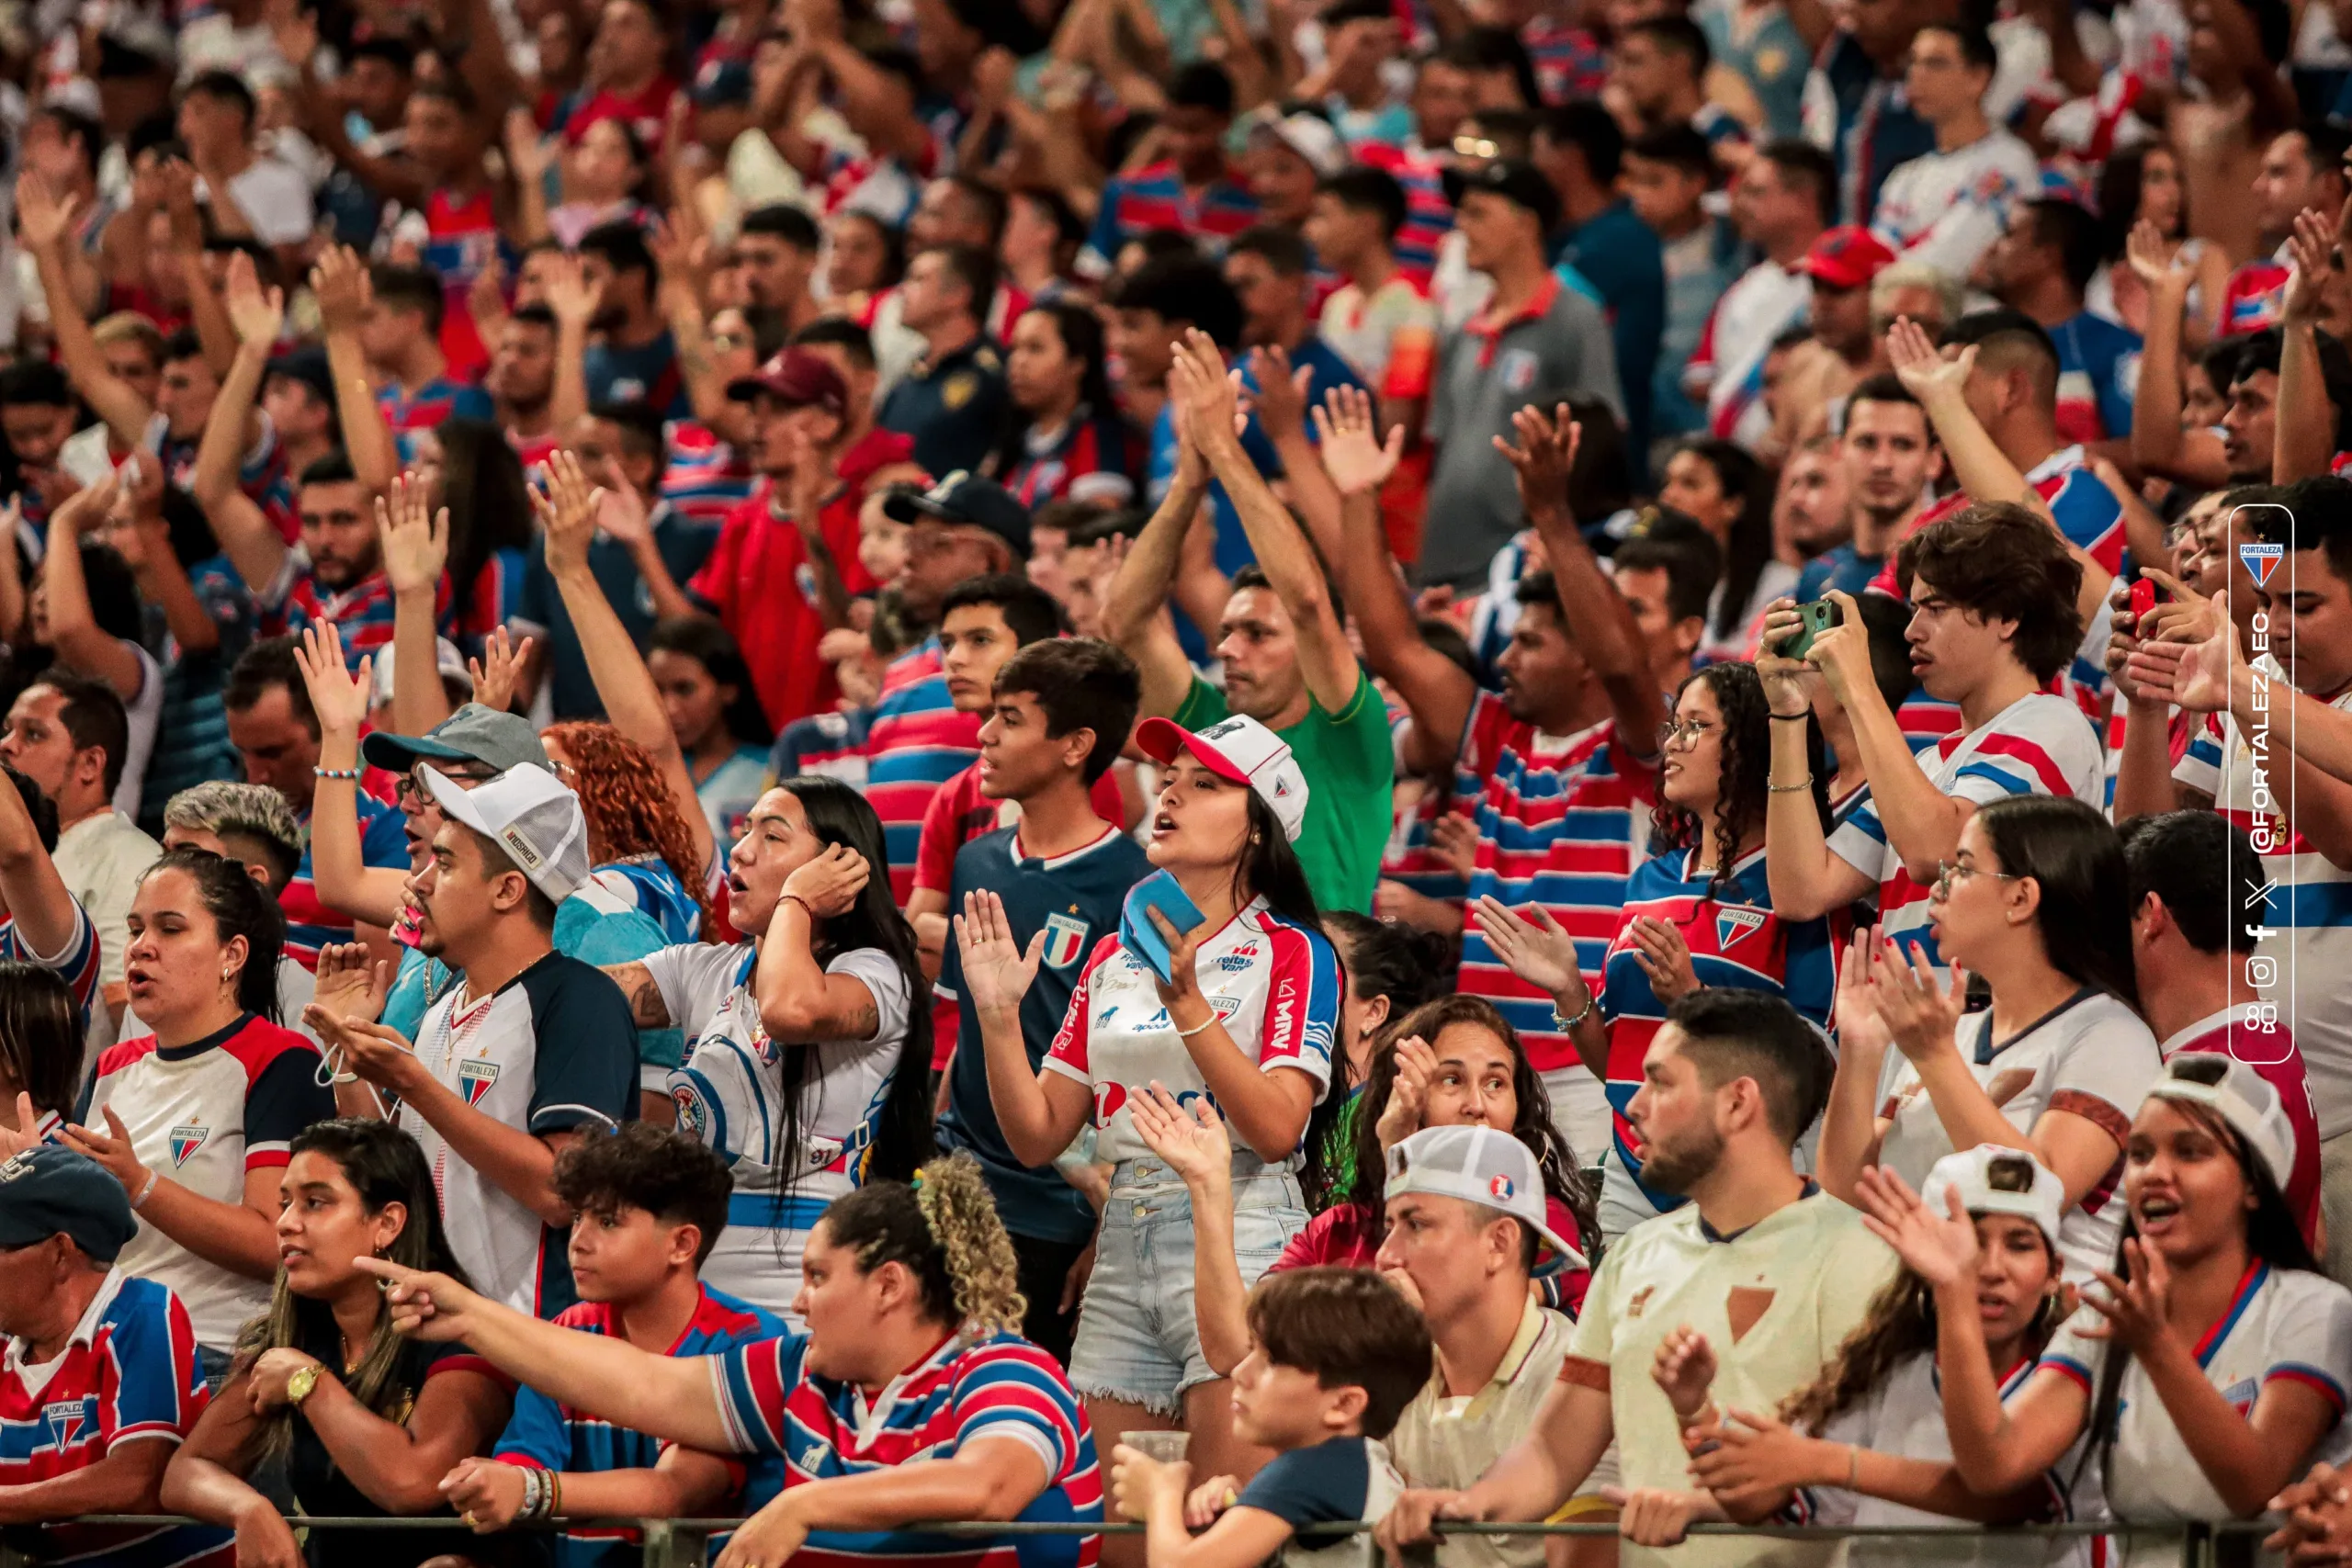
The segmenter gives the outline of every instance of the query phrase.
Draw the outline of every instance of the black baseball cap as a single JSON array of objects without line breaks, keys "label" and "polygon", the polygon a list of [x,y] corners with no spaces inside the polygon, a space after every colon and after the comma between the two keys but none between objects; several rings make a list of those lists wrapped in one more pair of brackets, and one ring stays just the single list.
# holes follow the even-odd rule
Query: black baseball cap
[{"label": "black baseball cap", "polygon": [[137,1225],[121,1182],[88,1156],[58,1145],[39,1145],[0,1163],[0,1250],[35,1246],[56,1235],[66,1235],[94,1263],[111,1264],[136,1233]]},{"label": "black baseball cap", "polygon": [[1029,511],[999,483],[957,469],[925,491],[899,491],[889,494],[883,504],[886,516],[906,525],[926,517],[954,525],[979,527],[1004,541],[1017,560],[1026,561],[1031,550]]},{"label": "black baseball cap", "polygon": [[325,350],[316,345],[305,344],[270,359],[266,367],[266,374],[301,382],[317,394],[322,400],[333,407],[335,401],[334,386]]},{"label": "black baseball cap", "polygon": [[1546,177],[1530,163],[1498,159],[1463,177],[1463,197],[1480,190],[1498,195],[1536,216],[1543,232],[1548,234],[1558,226],[1561,215],[1560,200],[1556,190]]}]

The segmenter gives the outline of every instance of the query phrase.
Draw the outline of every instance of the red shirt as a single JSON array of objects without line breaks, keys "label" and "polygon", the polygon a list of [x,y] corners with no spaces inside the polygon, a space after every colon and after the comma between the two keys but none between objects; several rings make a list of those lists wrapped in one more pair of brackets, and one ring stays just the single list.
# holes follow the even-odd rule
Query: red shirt
[{"label": "red shirt", "polygon": [[[763,708],[776,728],[831,706],[838,695],[831,670],[817,658],[824,628],[800,531],[790,519],[775,515],[771,508],[772,481],[763,477],[749,498],[729,513],[710,555],[687,587],[707,604],[741,646]],[[858,561],[858,504],[863,493],[853,489],[821,509],[819,527],[852,594],[869,591],[874,585]]]},{"label": "red shirt", "polygon": [[590,126],[603,118],[618,118],[627,122],[649,157],[658,154],[663,144],[669,104],[680,89],[665,73],[657,76],[640,92],[625,96],[602,88],[571,113],[561,130],[567,144],[577,145]]},{"label": "red shirt", "polygon": [[[980,790],[979,763],[975,761],[934,794],[923,816],[912,887],[945,893],[950,889],[955,857],[966,843],[1000,827],[999,815],[1007,802],[986,797]],[[1125,804],[1114,771],[1108,771],[1090,787],[1090,801],[1097,816],[1123,831],[1125,826]]]},{"label": "red shirt", "polygon": [[2283,1195],[2311,1244],[2316,1248],[2321,1211],[2320,1134],[2301,1054],[2283,1021],[2269,1033],[2247,1025],[2244,1005],[2217,1011],[2179,1031],[2159,1045],[2165,1061],[2183,1052],[2223,1054],[2252,1066],[2278,1089],[2294,1136],[2291,1175]]}]

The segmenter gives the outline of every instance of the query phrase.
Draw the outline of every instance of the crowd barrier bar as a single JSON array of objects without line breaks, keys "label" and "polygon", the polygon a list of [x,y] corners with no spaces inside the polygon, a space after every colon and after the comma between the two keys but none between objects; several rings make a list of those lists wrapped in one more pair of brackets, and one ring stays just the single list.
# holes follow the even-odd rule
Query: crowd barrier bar
[{"label": "crowd barrier bar", "polygon": [[[2213,1549],[2220,1537],[2266,1536],[2276,1527],[2264,1519],[2124,1527],[2112,1520],[1995,1527],[1973,1525],[1887,1525],[1872,1527],[1693,1525],[1693,1536],[1733,1536],[1796,1540],[1922,1538],[1956,1540],[2059,1538],[2129,1535],[2138,1540],[2177,1538],[2181,1544],[2181,1568],[2213,1568]],[[638,1519],[582,1517],[518,1524],[513,1529],[545,1533],[571,1525],[628,1525],[643,1532],[643,1568],[694,1568],[705,1561],[709,1538],[740,1527],[742,1518]],[[924,1525],[925,1533],[950,1537],[1005,1537],[1139,1533],[1144,1527],[1130,1523],[967,1521]],[[372,1517],[287,1516],[288,1523],[301,1529],[449,1530],[464,1528],[450,1517]],[[1616,1534],[1614,1522],[1522,1523],[1449,1523],[1446,1533],[1457,1535],[1597,1536]],[[182,1516],[92,1515],[75,1523],[152,1527],[198,1523]],[[1359,1522],[1311,1526],[1298,1533],[1312,1538],[1336,1538],[1363,1532],[1373,1527]],[[32,1560],[0,1546],[0,1568],[28,1568]]]}]

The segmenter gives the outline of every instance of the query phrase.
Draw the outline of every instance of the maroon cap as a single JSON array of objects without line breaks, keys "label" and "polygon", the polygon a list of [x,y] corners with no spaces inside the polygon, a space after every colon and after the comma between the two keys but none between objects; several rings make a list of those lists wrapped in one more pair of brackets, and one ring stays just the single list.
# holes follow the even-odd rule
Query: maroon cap
[{"label": "maroon cap", "polygon": [[1849,225],[1828,229],[1815,241],[1801,266],[1811,276],[1834,288],[1850,289],[1867,285],[1894,259],[1892,251],[1862,227]]},{"label": "maroon cap", "polygon": [[825,358],[804,349],[786,346],[752,375],[732,380],[726,389],[730,400],[748,400],[766,393],[792,406],[818,406],[838,416],[846,409],[847,389],[838,371]]}]

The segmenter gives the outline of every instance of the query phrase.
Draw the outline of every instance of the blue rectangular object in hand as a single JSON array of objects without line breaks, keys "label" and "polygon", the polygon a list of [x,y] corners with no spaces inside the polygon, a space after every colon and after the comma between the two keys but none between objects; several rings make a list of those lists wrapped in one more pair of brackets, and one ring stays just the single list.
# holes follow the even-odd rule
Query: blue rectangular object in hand
[{"label": "blue rectangular object in hand", "polygon": [[1179,933],[1189,932],[1203,922],[1204,916],[1169,873],[1159,870],[1137,884],[1128,894],[1122,913],[1120,932],[1123,947],[1140,957],[1164,982],[1172,982],[1169,944],[1145,910],[1157,908]]}]

